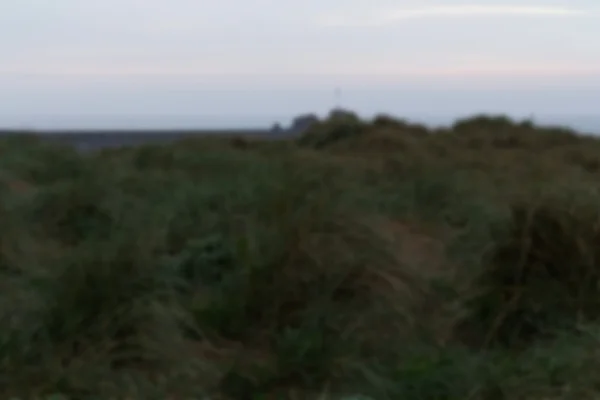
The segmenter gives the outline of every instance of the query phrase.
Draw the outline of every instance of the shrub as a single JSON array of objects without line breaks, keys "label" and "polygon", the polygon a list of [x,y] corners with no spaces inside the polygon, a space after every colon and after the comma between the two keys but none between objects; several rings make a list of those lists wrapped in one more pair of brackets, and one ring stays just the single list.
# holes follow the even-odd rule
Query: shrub
[{"label": "shrub", "polygon": [[334,111],[331,114],[328,119],[312,126],[298,139],[297,143],[301,145],[316,148],[322,148],[342,140],[363,134],[368,131],[368,125],[360,120],[355,114],[342,111]]}]

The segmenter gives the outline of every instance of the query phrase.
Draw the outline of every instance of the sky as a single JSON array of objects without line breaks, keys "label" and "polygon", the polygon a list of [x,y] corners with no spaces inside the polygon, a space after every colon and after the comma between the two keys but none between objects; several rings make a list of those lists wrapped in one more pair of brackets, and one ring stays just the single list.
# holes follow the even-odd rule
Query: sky
[{"label": "sky", "polygon": [[192,123],[209,120],[247,123],[307,112],[323,113],[337,104],[367,114],[386,112],[401,116],[430,118],[487,112],[493,113],[589,116],[599,112],[600,96],[600,5],[597,0],[538,0],[461,2],[454,0],[309,0],[286,2],[279,0],[105,0],[96,2],[76,0],[1,0],[0,5],[0,125],[103,124],[125,124],[129,123],[168,124],[185,118]]}]

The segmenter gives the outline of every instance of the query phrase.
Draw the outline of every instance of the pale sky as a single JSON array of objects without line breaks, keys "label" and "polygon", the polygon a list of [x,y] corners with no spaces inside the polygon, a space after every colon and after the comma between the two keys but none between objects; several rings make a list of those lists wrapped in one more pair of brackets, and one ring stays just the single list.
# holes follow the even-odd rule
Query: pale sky
[{"label": "pale sky", "polygon": [[306,0],[293,2],[277,0],[0,0],[0,119],[0,123],[43,124],[48,118],[113,118],[133,116],[155,120],[182,115],[269,117],[293,115],[307,111],[323,112],[334,105],[334,88],[340,87],[342,105],[366,114],[381,111],[402,115],[451,115],[487,111],[523,114],[593,114],[600,110],[600,3],[596,0],[538,0],[461,2],[454,0]]}]

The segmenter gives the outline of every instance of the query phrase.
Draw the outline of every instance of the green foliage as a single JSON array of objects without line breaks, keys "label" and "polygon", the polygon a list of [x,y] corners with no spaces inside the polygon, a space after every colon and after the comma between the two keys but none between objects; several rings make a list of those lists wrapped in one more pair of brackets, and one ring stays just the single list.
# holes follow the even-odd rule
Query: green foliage
[{"label": "green foliage", "polygon": [[423,136],[430,133],[429,129],[425,126],[417,124],[411,123],[405,120],[397,119],[391,116],[384,114],[379,114],[372,120],[371,124],[374,129],[382,128],[387,129],[391,129],[395,130],[398,134],[402,134],[404,135],[408,133],[410,134]]},{"label": "green foliage", "polygon": [[598,320],[598,300],[600,293],[597,283],[600,278],[600,255],[597,245],[600,235],[597,202],[599,198],[587,188],[580,190],[565,188],[563,192],[545,195],[540,198],[532,197],[511,203],[511,217],[507,224],[497,231],[494,238],[494,247],[490,250],[489,261],[476,284],[479,291],[471,302],[475,310],[472,316],[473,322],[486,330],[484,344],[502,344],[506,346],[515,346],[544,338],[568,329],[574,330],[580,323],[589,323]]},{"label": "green foliage", "polygon": [[342,140],[361,135],[366,132],[368,126],[362,121],[355,114],[342,111],[331,113],[328,119],[314,124],[304,133],[298,141],[298,145],[316,148],[322,148]]},{"label": "green foliage", "polygon": [[18,178],[35,184],[46,184],[66,179],[70,179],[87,172],[87,165],[81,156],[72,147],[50,144],[35,136],[23,134],[16,134],[4,136],[0,142],[0,169],[10,171]]},{"label": "green foliage", "polygon": [[368,122],[345,110],[334,110],[324,122],[307,115],[313,125],[298,141],[269,141],[223,138],[191,139],[179,143],[85,153],[47,143],[30,136],[11,136],[0,141],[0,336],[0,394],[4,398],[78,398],[349,399],[359,393],[366,399],[584,399],[597,397],[598,278],[598,177],[599,141],[561,128],[537,127],[531,121],[515,122],[505,117],[476,116],[437,131],[382,115]]}]

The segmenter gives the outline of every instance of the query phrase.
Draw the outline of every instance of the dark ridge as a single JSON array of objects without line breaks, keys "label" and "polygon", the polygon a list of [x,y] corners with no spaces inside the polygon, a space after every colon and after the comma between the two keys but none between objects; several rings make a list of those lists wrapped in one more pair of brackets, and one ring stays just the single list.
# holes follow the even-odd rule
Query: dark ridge
[{"label": "dark ridge", "polygon": [[285,139],[296,136],[300,133],[287,130],[248,130],[240,129],[238,130],[65,130],[61,131],[53,130],[20,131],[16,130],[0,130],[0,137],[13,134],[27,134],[36,136],[48,141],[70,145],[82,150],[88,150],[129,146],[137,146],[154,143],[170,143],[185,139],[210,136],[227,137],[236,137],[240,136],[271,140]]}]

